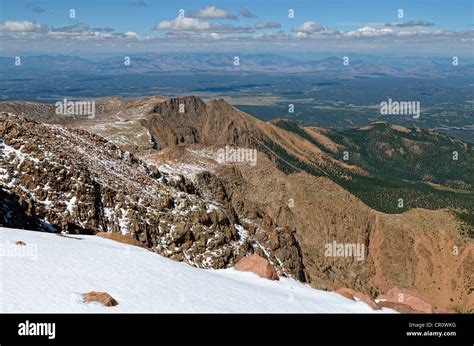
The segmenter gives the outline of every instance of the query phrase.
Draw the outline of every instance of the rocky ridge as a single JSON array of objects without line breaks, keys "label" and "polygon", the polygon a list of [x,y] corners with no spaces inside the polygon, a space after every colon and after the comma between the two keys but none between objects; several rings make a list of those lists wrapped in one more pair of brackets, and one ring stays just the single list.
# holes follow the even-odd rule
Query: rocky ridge
[{"label": "rocky ridge", "polygon": [[141,161],[129,152],[121,149],[103,138],[80,129],[40,123],[11,113],[0,113],[0,120],[0,217],[0,226],[36,229],[52,232],[91,234],[99,232],[115,232],[132,237],[159,254],[203,268],[223,268],[231,266],[245,255],[257,253],[271,261],[282,275],[302,278],[302,268],[294,263],[301,263],[298,246],[291,238],[285,248],[293,249],[287,257],[278,258],[269,248],[266,239],[260,233],[279,235],[280,229],[266,229],[262,220],[255,219],[250,223],[241,221],[233,208],[223,200],[217,201],[205,197],[193,183],[181,175],[172,177]]},{"label": "rocky ridge", "polygon": [[[232,266],[244,254],[255,252],[267,258],[276,267],[317,288],[333,290],[343,287],[349,287],[375,298],[394,287],[404,287],[420,293],[427,298],[435,310],[442,308],[452,308],[458,311],[472,311],[474,304],[472,292],[472,275],[474,268],[472,240],[459,234],[459,223],[449,210],[412,209],[404,213],[388,214],[374,210],[337,183],[351,180],[353,176],[371,176],[364,166],[351,164],[336,159],[348,140],[330,130],[315,128],[296,128],[289,122],[280,120],[264,123],[232,107],[221,100],[202,101],[194,97],[184,97],[169,100],[161,99],[127,101],[116,99],[111,100],[116,106],[99,113],[93,121],[78,118],[66,124],[102,135],[120,147],[132,150],[133,155],[154,168],[171,186],[187,186],[189,190],[180,191],[186,194],[190,193],[204,200],[206,209],[222,208],[238,236],[232,242],[244,243],[232,254],[232,260],[217,260],[211,267]],[[258,164],[254,166],[231,163],[220,164],[216,160],[216,151],[226,145],[258,149]],[[364,259],[325,256],[324,245],[332,242],[365,244]],[[189,250],[178,248],[172,258],[200,266],[202,261],[191,262],[184,254]],[[137,128],[151,139],[136,147],[134,133]],[[224,243],[228,238],[225,232],[231,225],[219,225]],[[116,118],[118,111],[129,116],[123,121]],[[121,127],[111,134],[109,128],[115,122]],[[382,125],[372,126],[369,131],[379,132]],[[226,252],[212,258],[228,258]],[[407,129],[392,129],[404,134]],[[126,141],[119,139],[126,133]],[[205,247],[214,245],[206,241]],[[30,117],[35,117],[32,107]]]}]

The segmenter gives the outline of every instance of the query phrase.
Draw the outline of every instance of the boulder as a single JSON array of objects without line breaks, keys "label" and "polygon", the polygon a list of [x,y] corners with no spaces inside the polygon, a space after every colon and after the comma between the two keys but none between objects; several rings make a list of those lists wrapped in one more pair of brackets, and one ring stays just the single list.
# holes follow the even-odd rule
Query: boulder
[{"label": "boulder", "polygon": [[239,271],[243,271],[252,272],[258,275],[263,278],[271,280],[279,280],[279,277],[275,269],[267,260],[256,254],[254,254],[245,257],[238,261],[234,268]]},{"label": "boulder", "polygon": [[126,244],[131,245],[147,248],[146,244],[135,239],[132,236],[128,235],[124,235],[120,233],[116,232],[98,232],[95,236],[112,240]]},{"label": "boulder", "polygon": [[387,293],[379,296],[378,300],[382,301],[386,301],[395,303],[407,305],[414,310],[419,312],[432,313],[433,309],[432,305],[428,302],[426,298],[419,294],[415,292],[402,288],[395,287],[390,289]]},{"label": "boulder", "polygon": [[105,292],[100,292],[93,291],[83,294],[83,298],[85,302],[97,302],[107,307],[114,306],[118,305],[118,302],[109,294]]},{"label": "boulder", "polygon": [[347,288],[342,287],[334,291],[334,292],[339,294],[347,298],[353,300],[357,300],[353,298],[356,298],[364,302],[372,308],[372,309],[377,310],[381,309],[381,307],[366,294]]}]

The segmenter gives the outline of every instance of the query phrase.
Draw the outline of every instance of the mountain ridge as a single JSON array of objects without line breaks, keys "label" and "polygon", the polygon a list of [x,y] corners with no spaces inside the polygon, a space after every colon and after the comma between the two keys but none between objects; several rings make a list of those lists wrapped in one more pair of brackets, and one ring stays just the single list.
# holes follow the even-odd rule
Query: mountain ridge
[{"label": "mountain ridge", "polygon": [[[347,135],[333,130],[310,127],[303,128],[290,121],[277,120],[265,123],[219,100],[202,101],[194,96],[170,99],[143,101],[139,108],[131,104],[130,109],[119,105],[110,112],[98,112],[95,119],[72,119],[71,125],[104,135],[114,142],[118,134],[126,133],[130,140],[115,144],[131,149],[137,157],[174,177],[184,174],[201,196],[211,196],[220,205],[233,212],[246,229],[255,226],[255,239],[263,245],[275,264],[282,258],[287,272],[317,288],[330,289],[349,287],[365,292],[374,297],[396,286],[414,289],[424,294],[438,307],[447,307],[469,312],[473,305],[468,272],[472,269],[472,241],[460,231],[461,223],[449,208],[460,208],[471,200],[471,186],[468,180],[464,187],[464,197],[459,193],[443,191],[434,195],[446,198],[431,206],[433,210],[417,209],[417,203],[400,208],[392,207],[388,210],[378,210],[390,203],[390,195],[384,192],[382,200],[372,200],[378,194],[365,188],[373,186],[365,182],[376,178],[388,192],[406,191],[430,197],[433,187],[425,191],[419,188],[426,183],[408,184],[395,175],[383,175],[365,161],[343,161],[341,155],[345,149],[357,154],[358,137],[352,133],[372,134],[371,130],[355,130]],[[352,258],[340,259],[324,257],[324,244],[333,242],[366,244],[367,249],[366,260],[361,262]],[[254,166],[243,163],[225,162],[221,164],[216,161],[216,153],[223,147],[257,149],[258,164]],[[136,128],[147,137],[143,145],[135,145]],[[389,133],[408,135],[405,128],[388,128]],[[111,137],[109,124],[118,124],[122,126]],[[452,246],[459,247],[459,257],[452,256]],[[447,146],[458,145],[442,134]],[[466,144],[465,155],[471,155],[472,148]],[[159,150],[153,147],[151,138],[155,139]],[[179,104],[184,104],[184,114],[180,113]],[[421,135],[431,137],[421,130]],[[257,220],[257,224],[252,226],[252,220]],[[372,131],[379,131],[377,124]],[[421,159],[415,164],[424,164]],[[454,291],[447,287],[457,287]]]},{"label": "mountain ridge", "polygon": [[[287,257],[278,260],[265,249],[265,240],[258,234],[263,232],[255,219],[255,225],[246,226],[244,231],[233,209],[202,196],[194,185],[182,176],[171,177],[148,165],[99,136],[82,130],[53,125],[44,125],[20,116],[0,113],[1,153],[0,157],[1,167],[0,183],[2,187],[1,222],[3,226],[36,229],[47,231],[86,234],[94,234],[98,232],[117,232],[130,235],[162,255],[191,263],[204,268],[221,268],[231,265],[246,254],[256,252],[264,255],[284,273],[304,279],[300,272],[297,245],[289,243]],[[267,232],[279,238],[281,230],[273,228]],[[238,232],[249,232],[245,238]]]}]

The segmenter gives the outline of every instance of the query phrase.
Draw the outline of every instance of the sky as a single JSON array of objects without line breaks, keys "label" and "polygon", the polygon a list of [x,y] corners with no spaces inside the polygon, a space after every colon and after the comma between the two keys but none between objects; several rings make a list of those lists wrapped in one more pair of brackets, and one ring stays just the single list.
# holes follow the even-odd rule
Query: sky
[{"label": "sky", "polygon": [[212,52],[240,51],[244,53],[265,52],[315,52],[330,51],[408,55],[412,54],[473,55],[474,31],[473,21],[474,13],[473,0],[276,0],[272,1],[256,0],[224,0],[211,2],[198,0],[165,1],[161,0],[37,0],[0,0],[0,55],[7,56],[42,53],[65,54],[106,54],[110,53],[183,51],[196,52]]}]

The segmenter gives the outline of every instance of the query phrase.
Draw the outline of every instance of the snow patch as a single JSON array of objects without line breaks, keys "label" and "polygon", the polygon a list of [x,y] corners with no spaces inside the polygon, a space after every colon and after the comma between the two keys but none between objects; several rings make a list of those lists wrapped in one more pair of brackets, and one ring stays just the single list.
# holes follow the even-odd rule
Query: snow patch
[{"label": "snow patch", "polygon": [[247,239],[249,237],[249,233],[243,226],[236,224],[234,224],[234,226],[236,229],[238,233],[239,237],[241,243],[244,243]]},{"label": "snow patch", "polygon": [[121,208],[121,216],[119,219],[119,226],[122,234],[125,235],[129,233],[128,230],[128,226],[129,220],[127,216],[127,212],[125,209]]},{"label": "snow patch", "polygon": [[75,207],[77,202],[77,198],[74,196],[67,202],[66,203],[66,210],[69,211],[69,212],[71,215]]},{"label": "snow patch", "polygon": [[[200,173],[208,170],[206,167],[195,164],[181,163],[168,163],[170,162],[157,166],[159,170],[170,175],[171,177],[176,179],[180,175],[182,175],[190,180],[194,180],[196,176]],[[149,161],[150,164],[153,164],[153,161]]]},{"label": "snow patch", "polygon": [[[83,235],[63,237],[43,232],[34,232],[16,229],[0,228],[0,243],[13,243],[19,239],[26,243],[26,247],[36,245],[40,254],[34,262],[18,256],[1,255],[2,293],[0,297],[0,312],[17,312],[22,313],[43,312],[211,312],[247,313],[264,312],[350,313],[366,313],[395,312],[389,309],[373,310],[363,302],[350,300],[336,293],[317,290],[291,279],[282,278],[278,281],[272,281],[261,278],[252,273],[236,271],[232,269],[220,270],[210,270],[200,269],[165,258],[145,249],[94,236]],[[120,304],[114,307],[107,307],[97,304],[86,304],[80,299],[82,294],[93,290],[109,292]],[[83,239],[78,241],[70,238]]]},{"label": "snow patch", "polygon": [[208,214],[212,212],[214,210],[218,210],[218,208],[216,204],[212,203],[208,203],[207,206],[206,213],[208,213]]},{"label": "snow patch", "polygon": [[13,147],[6,144],[6,143],[2,142],[1,144],[0,142],[0,150],[4,153],[1,155],[5,158],[6,158],[12,155],[19,161],[19,164],[23,163],[26,159],[32,160],[33,162],[37,163],[41,162],[38,159],[22,152],[21,150],[23,146],[18,149],[13,148]]}]

